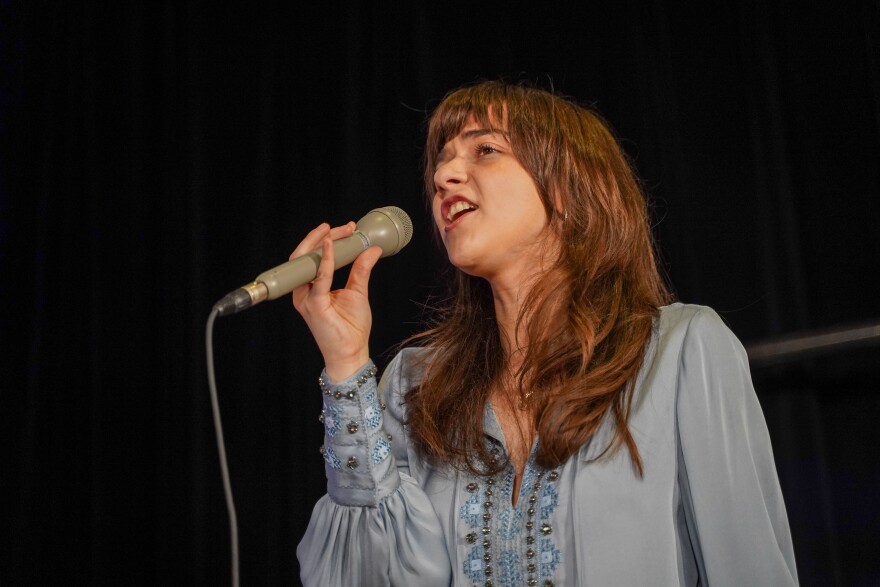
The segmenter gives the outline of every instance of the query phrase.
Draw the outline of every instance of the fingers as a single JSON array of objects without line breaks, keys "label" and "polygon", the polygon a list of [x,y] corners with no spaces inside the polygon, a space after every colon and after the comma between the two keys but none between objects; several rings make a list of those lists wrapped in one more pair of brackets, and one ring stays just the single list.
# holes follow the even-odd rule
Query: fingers
[{"label": "fingers", "polygon": [[[302,286],[295,289],[292,296],[294,305],[300,313],[307,311],[305,304],[306,299],[313,294],[328,294],[333,271],[334,253],[332,245],[332,240],[348,236],[355,230],[356,226],[354,222],[350,222],[344,225],[332,228],[327,223],[323,223],[311,231],[292,252],[288,259],[292,260],[321,247],[321,261],[318,267],[315,280],[311,283]],[[316,291],[312,291],[316,282],[320,288]]]},{"label": "fingers", "polygon": [[[320,244],[321,258],[317,268],[315,278],[310,282],[294,289],[292,295],[294,307],[304,316],[308,311],[308,299],[319,300],[324,296],[328,295],[331,287],[334,270],[335,252],[329,235],[331,231],[325,230],[325,237]],[[318,305],[324,306],[328,303],[326,299]],[[301,254],[315,249],[311,248]]]},{"label": "fingers", "polygon": [[289,256],[289,260],[296,258],[314,250],[320,246],[323,239],[329,237],[332,241],[352,234],[356,227],[355,223],[351,221],[346,224],[341,226],[331,228],[328,223],[323,223],[311,231],[300,243]]},{"label": "fingers", "polygon": [[359,255],[352,265],[347,283],[345,288],[357,292],[366,297],[368,294],[368,288],[369,278],[372,270],[382,254],[382,249],[377,246],[372,246]]},{"label": "fingers", "polygon": [[311,283],[311,295],[323,295],[329,293],[332,282],[332,278],[334,271],[335,252],[332,244],[332,240],[329,236],[321,242],[321,260],[318,266],[315,279]]}]

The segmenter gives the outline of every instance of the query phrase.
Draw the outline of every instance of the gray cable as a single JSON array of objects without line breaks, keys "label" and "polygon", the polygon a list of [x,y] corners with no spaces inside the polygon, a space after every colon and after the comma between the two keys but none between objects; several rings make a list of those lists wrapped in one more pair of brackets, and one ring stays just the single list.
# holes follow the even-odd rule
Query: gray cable
[{"label": "gray cable", "polygon": [[239,587],[239,564],[237,519],[229,474],[224,442],[214,370],[212,335],[214,322],[219,313],[219,309],[215,306],[209,315],[206,327],[206,345],[208,378],[215,430],[225,497],[229,517],[232,565],[232,587]]}]

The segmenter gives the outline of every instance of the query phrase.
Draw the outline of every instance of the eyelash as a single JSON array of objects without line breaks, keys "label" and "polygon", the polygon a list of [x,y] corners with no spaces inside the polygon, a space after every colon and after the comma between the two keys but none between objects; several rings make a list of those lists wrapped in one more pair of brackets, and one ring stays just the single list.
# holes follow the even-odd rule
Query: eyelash
[{"label": "eyelash", "polygon": [[489,144],[480,144],[475,147],[476,154],[479,156],[491,153],[495,153],[500,150]]}]

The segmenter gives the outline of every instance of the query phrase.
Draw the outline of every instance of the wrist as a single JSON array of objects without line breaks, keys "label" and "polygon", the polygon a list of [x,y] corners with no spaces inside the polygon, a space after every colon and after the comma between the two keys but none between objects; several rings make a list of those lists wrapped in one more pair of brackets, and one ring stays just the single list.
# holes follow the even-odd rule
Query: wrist
[{"label": "wrist", "polygon": [[346,361],[340,361],[326,362],[324,371],[327,377],[329,383],[337,385],[357,375],[362,371],[373,366],[368,354],[362,357],[356,357]]}]

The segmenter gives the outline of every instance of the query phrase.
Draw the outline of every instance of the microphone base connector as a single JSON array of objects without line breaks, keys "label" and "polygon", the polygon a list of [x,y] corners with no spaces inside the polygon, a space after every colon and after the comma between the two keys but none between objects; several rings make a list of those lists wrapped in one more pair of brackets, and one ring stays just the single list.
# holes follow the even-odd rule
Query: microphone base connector
[{"label": "microphone base connector", "polygon": [[267,286],[263,282],[255,281],[233,291],[228,294],[214,305],[214,309],[216,309],[219,316],[225,316],[242,311],[268,299],[269,293]]}]

